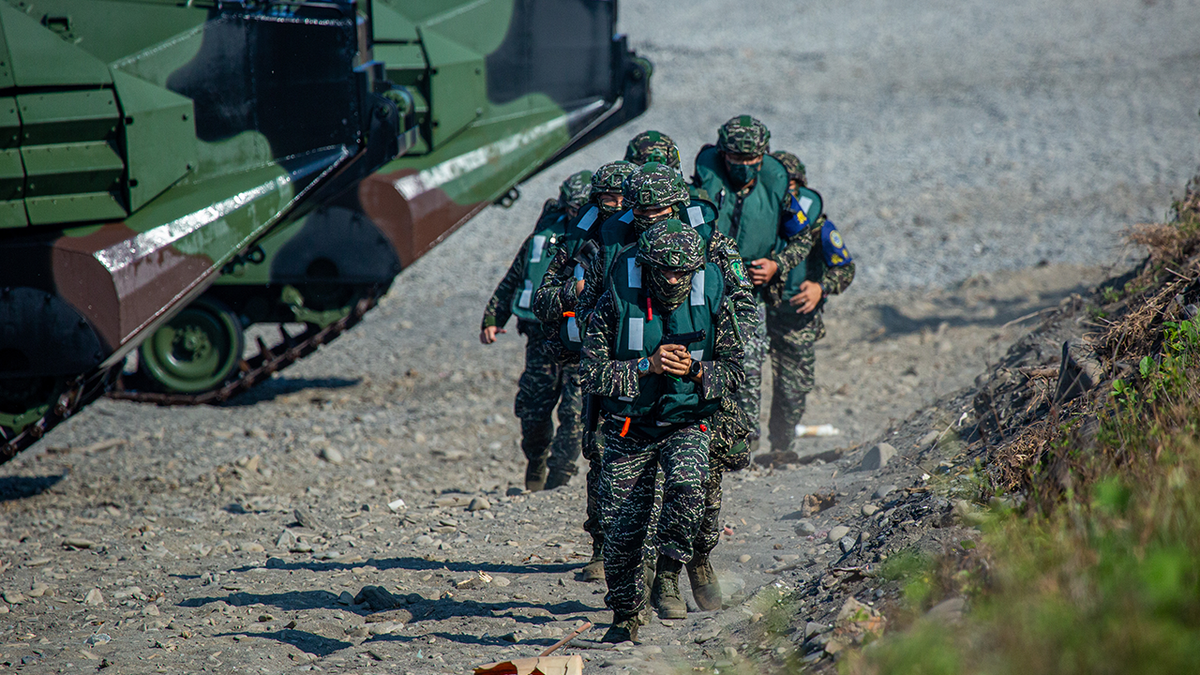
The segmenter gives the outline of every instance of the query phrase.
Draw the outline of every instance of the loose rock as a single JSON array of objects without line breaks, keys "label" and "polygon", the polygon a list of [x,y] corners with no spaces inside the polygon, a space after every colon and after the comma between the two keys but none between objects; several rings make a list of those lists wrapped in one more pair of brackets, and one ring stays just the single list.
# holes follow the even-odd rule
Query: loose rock
[{"label": "loose rock", "polygon": [[849,527],[839,525],[831,528],[827,536],[828,543],[835,543],[848,535],[850,531]]},{"label": "loose rock", "polygon": [[468,505],[467,510],[472,512],[485,510],[492,508],[490,503],[485,497],[474,497]]},{"label": "loose rock", "polygon": [[870,471],[879,469],[885,466],[896,454],[896,448],[885,442],[881,442],[867,451],[860,464],[859,470],[864,471]]}]

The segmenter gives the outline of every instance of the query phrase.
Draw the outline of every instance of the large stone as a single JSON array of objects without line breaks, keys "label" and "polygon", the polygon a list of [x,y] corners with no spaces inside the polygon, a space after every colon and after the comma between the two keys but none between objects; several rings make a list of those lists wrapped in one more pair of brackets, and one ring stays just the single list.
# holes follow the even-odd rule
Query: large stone
[{"label": "large stone", "polygon": [[866,471],[871,471],[879,469],[883,467],[897,454],[895,448],[891,445],[885,442],[881,442],[867,451],[860,464],[859,470]]},{"label": "large stone", "polygon": [[368,585],[363,587],[354,599],[354,604],[366,604],[374,611],[383,611],[393,609],[401,604],[396,597],[384,588],[379,586]]},{"label": "large stone", "polygon": [[849,527],[839,525],[830,529],[827,536],[827,541],[832,544],[837,542],[844,537],[845,537],[851,532]]}]

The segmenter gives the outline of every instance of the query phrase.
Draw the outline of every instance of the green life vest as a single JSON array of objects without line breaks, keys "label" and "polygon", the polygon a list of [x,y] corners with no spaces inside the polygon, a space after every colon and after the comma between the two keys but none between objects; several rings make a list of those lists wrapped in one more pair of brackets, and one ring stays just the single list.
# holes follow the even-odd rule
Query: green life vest
[{"label": "green life vest", "polygon": [[[765,154],[755,184],[743,201],[738,224],[733,221],[738,199],[735,190],[728,181],[722,158],[716,147],[710,146],[703,149],[696,158],[694,181],[718,207],[718,230],[735,239],[743,259],[750,261],[767,257],[775,247],[779,234],[782,206],[788,190],[788,178],[786,170],[778,160]],[[736,224],[736,236],[731,235]]]},{"label": "green life vest", "polygon": [[[622,249],[637,242],[632,224],[633,216],[632,210],[626,209],[618,212],[602,223],[595,223],[594,215],[591,222],[582,220],[587,212],[582,211],[577,218],[580,222],[588,222],[588,231],[599,229],[598,240],[603,253],[603,259],[608,267],[605,274],[606,284],[612,273],[612,263]],[[710,240],[716,223],[716,207],[711,203],[701,199],[694,199],[682,209],[679,218],[684,222],[691,225],[706,242]],[[582,343],[582,336],[579,323],[573,315],[566,318],[559,332],[561,342],[568,351],[580,352]],[[568,243],[578,236],[573,230],[579,229],[574,223],[567,228]],[[582,241],[575,245],[574,251],[568,250],[569,255],[574,255]]]},{"label": "green life vest", "polygon": [[541,284],[544,276],[566,231],[567,221],[565,212],[551,208],[546,208],[529,239],[523,284],[514,295],[511,307],[512,314],[519,319],[532,322],[539,322],[531,308],[533,294]]},{"label": "green life vest", "polygon": [[[611,269],[610,289],[618,310],[618,327],[612,353],[614,359],[625,361],[651,356],[663,342],[664,336],[704,331],[703,338],[686,346],[696,361],[712,361],[714,352],[715,327],[724,301],[724,281],[719,268],[710,262],[693,275],[691,296],[682,305],[666,315],[648,312],[647,291],[643,288],[641,267],[636,263],[637,245],[624,248],[617,256]],[[641,377],[639,395],[633,399],[605,397],[600,404],[609,415],[633,418],[642,429],[652,433],[654,429],[672,425],[693,423],[714,414],[720,408],[720,399],[701,398],[701,385],[685,378],[675,379],[664,374]]]}]

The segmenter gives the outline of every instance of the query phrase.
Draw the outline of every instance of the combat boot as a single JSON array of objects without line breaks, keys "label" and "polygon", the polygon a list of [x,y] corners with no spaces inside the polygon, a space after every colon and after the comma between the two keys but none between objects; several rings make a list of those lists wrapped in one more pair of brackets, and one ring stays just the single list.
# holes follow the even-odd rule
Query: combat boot
[{"label": "combat boot", "polygon": [[593,554],[590,562],[581,569],[581,580],[585,582],[601,582],[605,580],[605,574],[603,562],[602,547],[602,543],[598,542],[594,542],[593,547]]},{"label": "combat boot", "polygon": [[550,470],[544,486],[546,490],[554,489],[560,487],[567,486],[572,478],[573,474],[556,467]]},{"label": "combat boot", "polygon": [[636,642],[638,633],[639,623],[637,615],[619,615],[614,613],[613,622],[601,639],[601,642],[615,644],[625,642]]},{"label": "combat boot", "polygon": [[655,576],[651,597],[651,603],[657,611],[660,620],[683,619],[687,618],[687,608],[680,595],[678,584],[679,572],[682,566],[680,562],[662,555],[659,560]]},{"label": "combat boot", "polygon": [[706,611],[716,610],[722,608],[722,594],[718,579],[707,556],[700,557],[696,556],[686,566],[694,600],[700,609]]},{"label": "combat boot", "polygon": [[525,476],[525,488],[531,492],[541,491],[545,488],[548,470],[547,465],[547,461],[544,457],[540,459],[532,459],[528,461]]}]

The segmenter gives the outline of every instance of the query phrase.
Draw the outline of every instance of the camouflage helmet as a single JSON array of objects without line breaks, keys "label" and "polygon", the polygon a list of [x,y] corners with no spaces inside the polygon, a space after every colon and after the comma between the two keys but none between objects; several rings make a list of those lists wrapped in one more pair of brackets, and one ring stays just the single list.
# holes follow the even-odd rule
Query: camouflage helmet
[{"label": "camouflage helmet", "polygon": [[667,165],[654,162],[649,162],[633,171],[624,182],[623,193],[625,205],[630,208],[653,208],[683,204],[690,201],[688,190],[679,172]]},{"label": "camouflage helmet", "polygon": [[681,169],[681,161],[678,148],[674,141],[667,135],[655,130],[649,130],[640,133],[630,140],[625,151],[625,160],[641,165],[650,162],[657,162],[666,164],[678,170]]},{"label": "camouflage helmet", "polygon": [[704,264],[703,240],[695,230],[676,219],[666,219],[655,224],[640,235],[638,243],[637,262],[642,265],[662,269],[693,271],[700,269]]},{"label": "camouflage helmet", "polygon": [[591,193],[591,184],[594,176],[591,171],[583,170],[571,175],[561,183],[559,200],[563,205],[575,208],[579,208],[588,201]]},{"label": "camouflage helmet", "polygon": [[802,185],[806,185],[806,167],[795,154],[784,151],[771,152],[771,156],[781,162],[785,168],[788,174],[789,180],[794,180]]},{"label": "camouflage helmet", "polygon": [[596,195],[600,193],[621,193],[625,179],[637,169],[636,165],[623,160],[619,160],[602,165],[591,177],[591,194]]},{"label": "camouflage helmet", "polygon": [[770,132],[762,122],[748,115],[740,115],[729,120],[721,126],[718,132],[718,149],[724,152],[734,154],[764,154],[769,148]]}]

